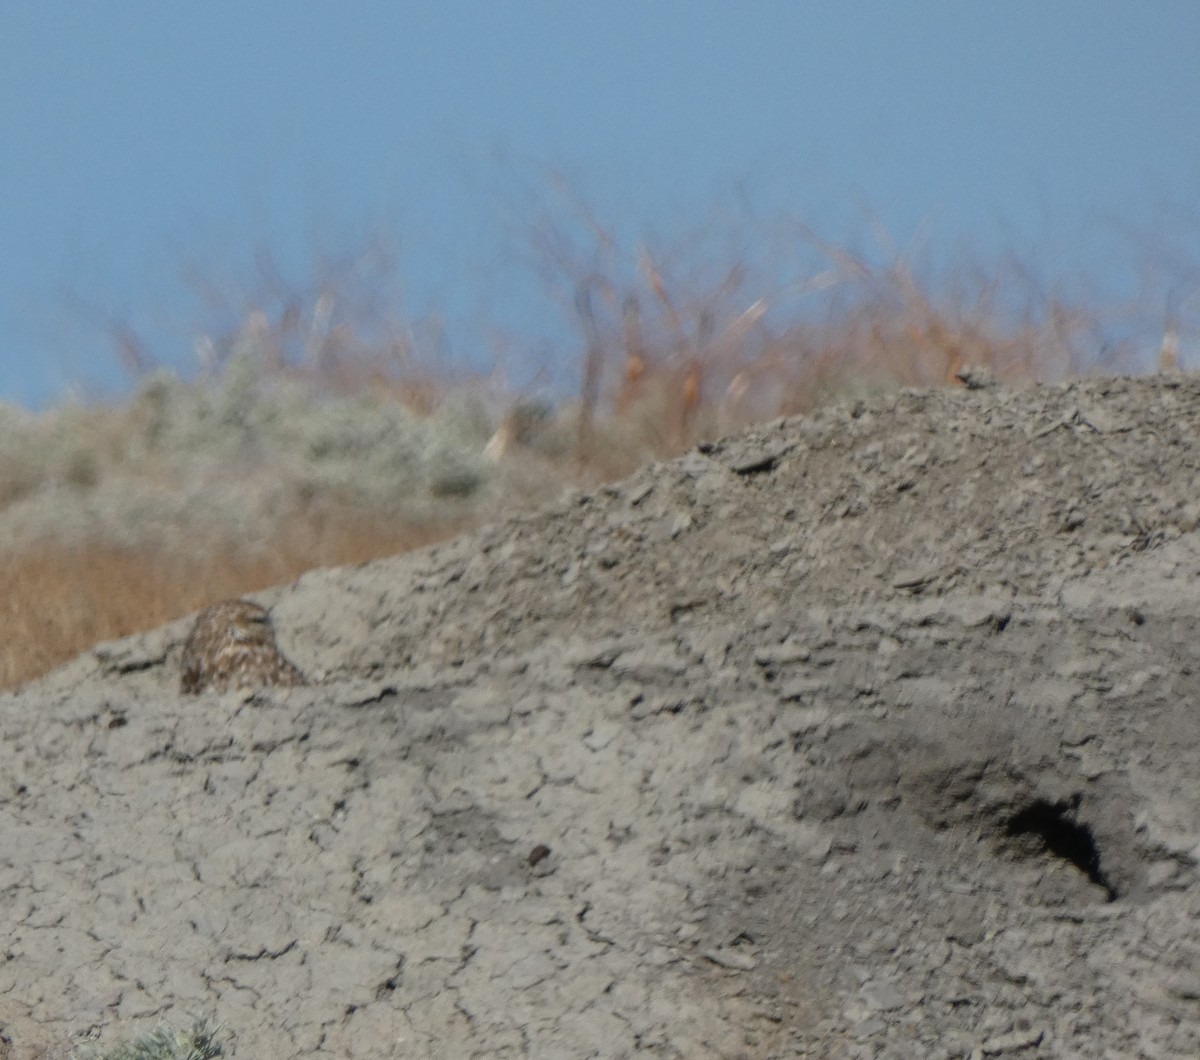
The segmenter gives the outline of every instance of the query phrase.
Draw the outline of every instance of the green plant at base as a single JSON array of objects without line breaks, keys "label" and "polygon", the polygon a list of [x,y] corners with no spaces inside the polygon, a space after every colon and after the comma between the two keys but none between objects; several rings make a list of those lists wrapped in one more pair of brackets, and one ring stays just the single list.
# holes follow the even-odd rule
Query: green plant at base
[{"label": "green plant at base", "polygon": [[130,1043],[124,1043],[102,1052],[74,1053],[72,1060],[211,1060],[224,1055],[224,1050],[217,1037],[221,1030],[220,1026],[211,1026],[206,1018],[200,1018],[187,1030],[176,1030],[164,1025]]}]

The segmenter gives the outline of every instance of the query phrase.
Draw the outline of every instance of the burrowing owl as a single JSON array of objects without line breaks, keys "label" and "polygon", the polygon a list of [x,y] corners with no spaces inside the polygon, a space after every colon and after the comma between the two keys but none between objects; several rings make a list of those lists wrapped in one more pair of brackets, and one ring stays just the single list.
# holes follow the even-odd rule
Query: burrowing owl
[{"label": "burrowing owl", "polygon": [[272,685],[296,685],[304,683],[303,675],[278,649],[267,609],[246,600],[236,599],[213,604],[199,613],[183,648],[181,690],[185,693],[198,693],[208,687],[220,692]]}]

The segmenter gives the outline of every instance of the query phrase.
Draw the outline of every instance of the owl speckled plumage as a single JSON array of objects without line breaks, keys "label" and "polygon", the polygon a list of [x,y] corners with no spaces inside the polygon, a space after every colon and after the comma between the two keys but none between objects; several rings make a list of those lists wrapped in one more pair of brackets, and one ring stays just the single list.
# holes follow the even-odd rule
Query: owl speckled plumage
[{"label": "owl speckled plumage", "polygon": [[235,599],[213,604],[199,613],[183,647],[181,689],[185,693],[197,693],[209,689],[220,692],[269,686],[291,686],[305,684],[303,674],[278,650],[268,610],[247,600]]}]

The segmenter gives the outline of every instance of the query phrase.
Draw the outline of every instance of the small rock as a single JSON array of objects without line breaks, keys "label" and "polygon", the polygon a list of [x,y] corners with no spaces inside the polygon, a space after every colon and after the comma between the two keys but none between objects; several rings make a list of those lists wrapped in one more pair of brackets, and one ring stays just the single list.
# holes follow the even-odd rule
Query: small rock
[{"label": "small rock", "polygon": [[866,984],[861,991],[864,1002],[872,1011],[892,1011],[902,1008],[905,1004],[903,996],[891,984],[876,981]]},{"label": "small rock", "polygon": [[718,965],[732,970],[745,971],[753,971],[758,965],[757,959],[750,955],[734,950],[723,948],[704,951],[703,955],[709,960]]},{"label": "small rock", "polygon": [[980,1050],[984,1056],[992,1056],[1034,1047],[1041,1043],[1044,1036],[1044,1030],[1016,1031],[989,1039],[982,1043]]},{"label": "small rock", "polygon": [[618,726],[612,723],[601,722],[593,726],[584,737],[584,743],[592,752],[599,752],[608,746],[619,734],[620,730]]}]

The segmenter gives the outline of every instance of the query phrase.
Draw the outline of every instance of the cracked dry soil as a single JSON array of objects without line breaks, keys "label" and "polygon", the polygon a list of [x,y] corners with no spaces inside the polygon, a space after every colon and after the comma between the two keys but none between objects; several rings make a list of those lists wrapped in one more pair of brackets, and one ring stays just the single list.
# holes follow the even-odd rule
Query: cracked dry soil
[{"label": "cracked dry soil", "polygon": [[626,1057],[1119,1058],[1200,1057],[1200,674],[1200,380],[1155,378],[1014,389],[904,392],[765,426],[438,548],[353,569],[318,571],[258,599],[272,607],[281,646],[315,681],[310,687],[181,698],[178,661],[187,622],[102,647],[0,703],[7,767],[0,793],[1,1021],[11,1057],[100,1034],[102,1042],[208,1011],[227,1027],[232,1057]]}]

